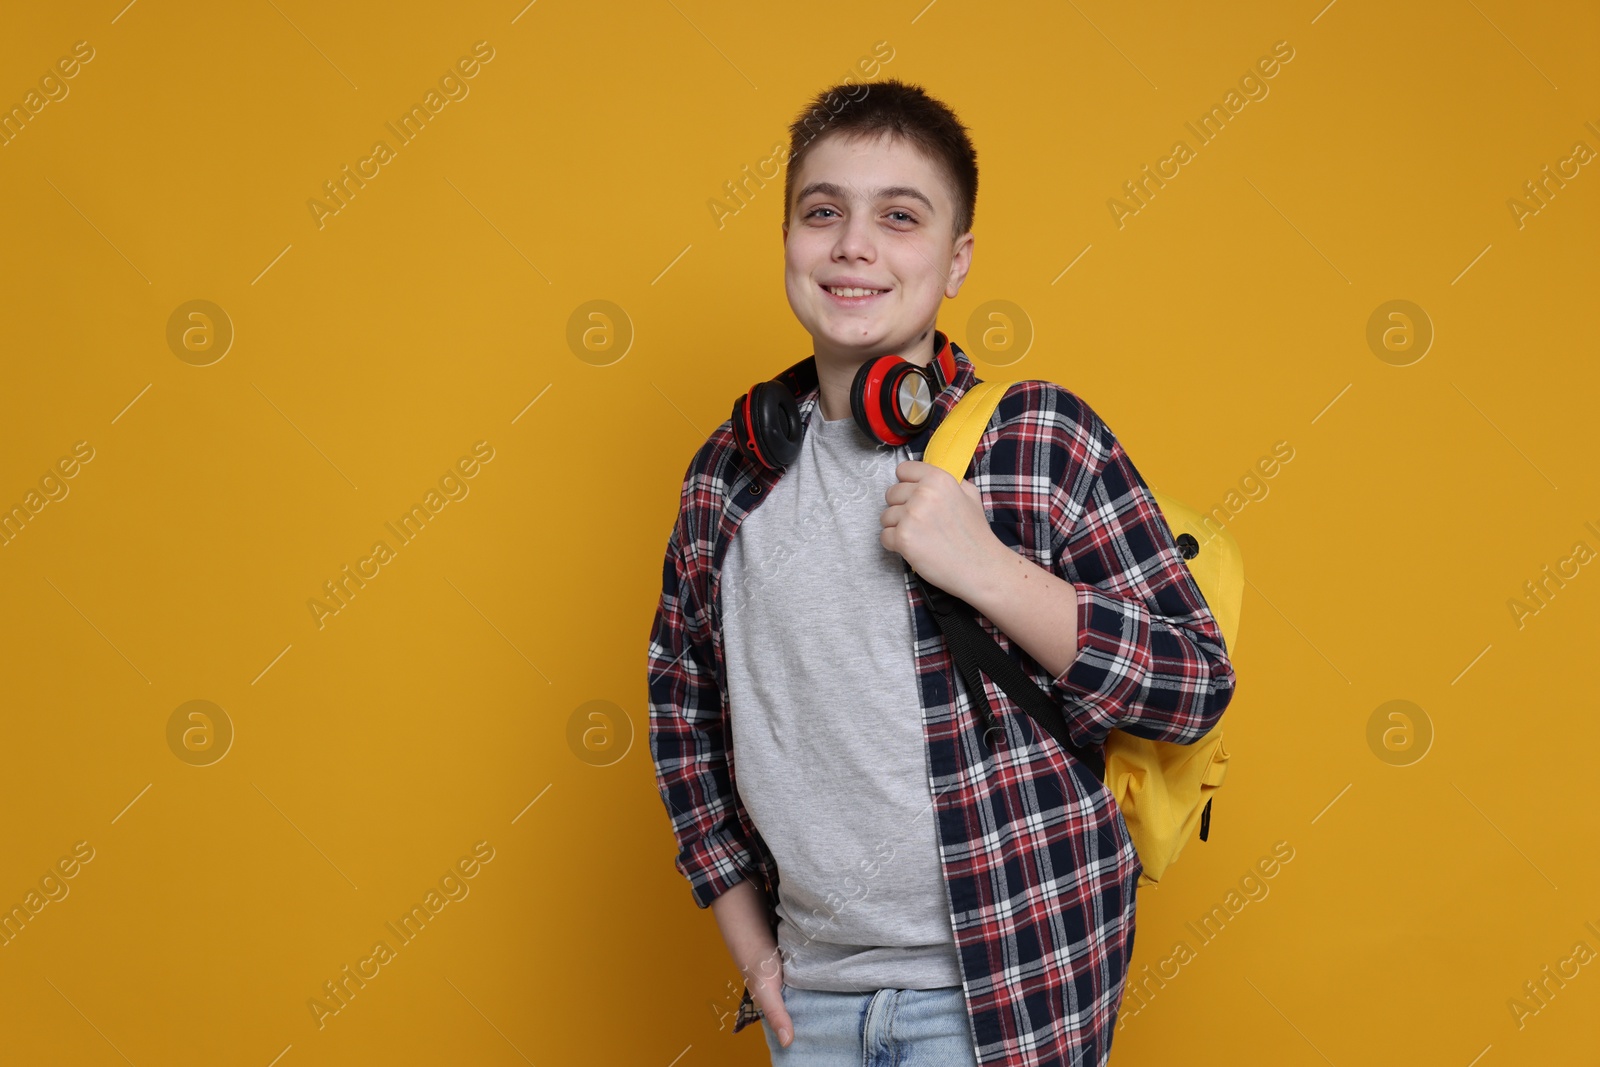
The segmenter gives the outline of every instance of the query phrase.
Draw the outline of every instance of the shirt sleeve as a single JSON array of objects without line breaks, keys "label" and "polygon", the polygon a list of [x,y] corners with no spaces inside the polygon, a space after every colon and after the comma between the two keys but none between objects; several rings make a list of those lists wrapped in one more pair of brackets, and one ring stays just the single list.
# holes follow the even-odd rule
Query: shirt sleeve
[{"label": "shirt sleeve", "polygon": [[[1137,737],[1180,744],[1194,743],[1213,729],[1233,696],[1235,677],[1220,628],[1173,541],[1172,534],[1151,492],[1108,426],[1088,414],[1103,465],[1088,483],[1078,522],[1070,481],[1059,481],[1052,506],[1053,570],[1076,589],[1079,650],[1070,665],[1052,681],[1051,695],[1062,703],[1073,742],[1084,746],[1099,745],[1113,727]],[[1085,456],[1083,426],[1060,446]],[[1076,464],[1057,459],[1055,466],[1070,467]]]},{"label": "shirt sleeve", "polygon": [[713,652],[706,641],[694,642],[686,620],[690,594],[684,575],[679,530],[675,527],[666,549],[661,596],[650,636],[648,658],[649,741],[659,790],[667,810],[678,849],[674,866],[689,880],[694,902],[702,910],[755,869],[751,850],[740,829],[727,764],[727,733],[721,692],[711,668]]}]

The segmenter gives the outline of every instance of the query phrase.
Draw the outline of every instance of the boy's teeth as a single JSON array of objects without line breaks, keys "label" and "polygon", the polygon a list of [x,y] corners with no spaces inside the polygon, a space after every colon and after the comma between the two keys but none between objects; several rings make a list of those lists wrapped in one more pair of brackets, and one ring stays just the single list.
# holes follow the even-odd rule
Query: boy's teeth
[{"label": "boy's teeth", "polygon": [[829,291],[836,296],[845,297],[858,297],[876,294],[887,291],[874,289],[829,287]]}]

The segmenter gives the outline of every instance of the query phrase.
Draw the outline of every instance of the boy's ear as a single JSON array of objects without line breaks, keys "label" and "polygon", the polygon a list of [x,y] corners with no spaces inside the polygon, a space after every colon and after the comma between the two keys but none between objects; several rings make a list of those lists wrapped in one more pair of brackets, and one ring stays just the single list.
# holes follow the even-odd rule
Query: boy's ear
[{"label": "boy's ear", "polygon": [[956,240],[952,253],[950,270],[948,276],[945,296],[952,299],[956,297],[971,267],[975,235],[969,231]]}]

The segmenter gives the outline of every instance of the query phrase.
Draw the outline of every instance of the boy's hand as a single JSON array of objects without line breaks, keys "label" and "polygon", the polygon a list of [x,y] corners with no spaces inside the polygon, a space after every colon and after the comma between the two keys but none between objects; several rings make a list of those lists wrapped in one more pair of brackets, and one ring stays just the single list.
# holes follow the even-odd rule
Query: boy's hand
[{"label": "boy's hand", "polygon": [[749,985],[752,998],[768,1024],[778,1036],[780,1045],[786,1048],[793,1044],[793,1023],[786,1010],[782,996],[782,972],[780,967],[778,974],[770,978],[756,977],[751,979]]},{"label": "boy's hand", "polygon": [[752,1000],[785,1048],[793,1041],[793,1025],[783,1005],[782,994],[783,965],[781,952],[775,938],[775,919],[758,886],[750,878],[743,878],[712,902],[711,907],[733,960],[743,976]]},{"label": "boy's hand", "polygon": [[907,460],[896,466],[897,483],[884,493],[888,505],[881,515],[883,547],[901,554],[922,578],[953,595],[970,602],[969,592],[981,581],[983,573],[997,557],[997,550],[1014,556],[988,525],[979,490],[971,481],[958,481],[942,468],[923,461]]}]

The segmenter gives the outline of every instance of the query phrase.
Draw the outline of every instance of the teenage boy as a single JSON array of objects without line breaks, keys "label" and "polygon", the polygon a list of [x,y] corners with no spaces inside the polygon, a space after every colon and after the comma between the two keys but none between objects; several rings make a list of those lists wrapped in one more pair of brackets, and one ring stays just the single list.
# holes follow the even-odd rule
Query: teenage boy
[{"label": "teenage boy", "polygon": [[[1107,788],[986,677],[995,728],[986,735],[916,578],[967,601],[999,643],[1062,709],[1076,745],[1101,745],[1109,730],[1191,744],[1217,725],[1236,683],[1221,633],[1142,478],[1105,422],[1077,395],[1049,381],[1024,381],[1010,388],[979,442],[967,482],[920,460],[935,428],[978,377],[968,357],[934,327],[942,299],[956,297],[972,263],[977,156],[957,116],[917,87],[892,80],[822,92],[792,126],[783,231],[787,296],[815,351],[768,385],[792,391],[799,420],[784,428],[769,400],[748,396],[694,453],[682,483],[680,512],[667,542],[661,597],[649,641],[650,743],[660,789],[696,905],[710,908],[746,985],[732,1031],[762,1018],[774,1064],[896,1062],[912,1051],[930,1063],[1092,1067],[1106,1063],[1133,945],[1139,859]],[[886,399],[862,391],[867,369],[899,364],[915,364],[903,397],[913,429],[898,436],[865,409]]]}]

